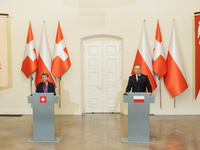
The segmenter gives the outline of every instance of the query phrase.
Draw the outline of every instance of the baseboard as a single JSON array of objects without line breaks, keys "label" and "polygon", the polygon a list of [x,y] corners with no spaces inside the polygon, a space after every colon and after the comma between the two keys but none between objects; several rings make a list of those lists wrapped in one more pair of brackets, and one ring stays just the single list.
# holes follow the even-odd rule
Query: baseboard
[{"label": "baseboard", "polygon": [[32,109],[0,109],[0,114],[4,114],[7,115],[5,114],[12,115],[19,115],[28,114],[26,115],[32,114]]},{"label": "baseboard", "polygon": [[[32,115],[32,109],[0,109],[0,114],[3,115],[1,114],[6,115]],[[55,109],[55,115],[82,115],[82,110],[80,109],[76,110],[72,109]]]},{"label": "baseboard", "polygon": [[[150,114],[159,115],[200,115],[200,110],[198,109],[191,109],[193,110],[189,109],[184,109],[186,110],[180,109],[152,109],[151,111],[150,109]],[[123,115],[128,115],[128,111],[127,109],[123,109]]]},{"label": "baseboard", "polygon": [[55,115],[82,115],[83,114],[81,109],[55,109]]}]

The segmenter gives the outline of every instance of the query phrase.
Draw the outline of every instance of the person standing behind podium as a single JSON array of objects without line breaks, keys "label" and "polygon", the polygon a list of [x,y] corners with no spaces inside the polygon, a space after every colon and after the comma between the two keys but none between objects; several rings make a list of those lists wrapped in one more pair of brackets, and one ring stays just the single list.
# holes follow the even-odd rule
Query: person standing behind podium
[{"label": "person standing behind podium", "polygon": [[43,72],[42,74],[41,72],[41,76],[42,82],[38,84],[36,89],[36,93],[54,93],[54,95],[56,95],[55,91],[54,84],[48,81],[49,74],[47,72]]},{"label": "person standing behind podium", "polygon": [[137,63],[134,67],[134,70],[135,74],[129,77],[129,79],[128,84],[126,89],[126,93],[124,93],[124,95],[128,95],[128,91],[129,92],[131,91],[131,87],[132,88],[132,92],[146,92],[146,87],[151,96],[153,96],[152,92],[152,88],[149,80],[147,75],[141,74],[141,70],[142,70],[141,66],[138,64]]}]

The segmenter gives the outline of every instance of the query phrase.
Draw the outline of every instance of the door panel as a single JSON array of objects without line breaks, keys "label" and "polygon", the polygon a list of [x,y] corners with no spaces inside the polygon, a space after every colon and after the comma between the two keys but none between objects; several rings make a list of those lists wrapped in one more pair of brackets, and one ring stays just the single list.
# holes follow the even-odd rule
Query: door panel
[{"label": "door panel", "polygon": [[108,41],[104,42],[103,41],[103,46],[104,52],[103,59],[104,65],[105,63],[103,70],[104,70],[103,73],[104,78],[103,83],[105,91],[104,94],[104,111],[107,112],[119,112],[120,110],[120,103],[118,99],[117,98],[118,93],[120,90],[120,42],[118,41]]},{"label": "door panel", "polygon": [[84,53],[85,53],[84,57],[85,63],[84,67],[85,73],[85,81],[84,92],[84,96],[86,100],[85,107],[88,112],[97,112],[102,111],[102,95],[100,87],[102,86],[102,78],[101,73],[102,75],[101,68],[101,59],[102,55],[101,52],[102,46],[101,42],[88,42],[84,44],[84,49],[85,49]]}]

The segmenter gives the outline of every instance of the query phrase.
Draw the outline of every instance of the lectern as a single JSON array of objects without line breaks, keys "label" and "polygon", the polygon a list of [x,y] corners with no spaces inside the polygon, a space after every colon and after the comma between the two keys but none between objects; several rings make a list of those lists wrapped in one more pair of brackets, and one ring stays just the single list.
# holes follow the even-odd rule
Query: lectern
[{"label": "lectern", "polygon": [[153,138],[150,139],[149,131],[150,117],[150,103],[154,103],[155,99],[155,96],[150,96],[150,94],[145,92],[135,92],[133,93],[128,93],[128,95],[124,95],[123,98],[124,103],[128,103],[128,139],[127,137],[123,137],[122,139],[122,143],[155,143],[155,139]]},{"label": "lectern", "polygon": [[29,138],[30,139],[26,142],[52,142],[56,143],[61,141],[62,139],[62,137],[55,137],[55,127],[54,108],[54,103],[58,103],[59,96],[54,96],[54,94],[52,93],[33,93],[33,96],[28,96],[28,103],[32,103],[33,105],[33,137]]}]

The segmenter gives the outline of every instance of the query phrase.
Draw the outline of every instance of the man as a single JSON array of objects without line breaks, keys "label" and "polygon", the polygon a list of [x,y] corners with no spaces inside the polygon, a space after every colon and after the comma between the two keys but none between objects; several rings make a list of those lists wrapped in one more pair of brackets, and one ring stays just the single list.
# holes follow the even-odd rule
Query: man
[{"label": "man", "polygon": [[134,67],[134,70],[135,74],[129,77],[129,79],[128,84],[126,89],[126,93],[124,93],[124,95],[128,95],[128,91],[129,92],[131,91],[131,87],[132,88],[132,92],[146,92],[146,87],[151,96],[153,96],[152,92],[152,88],[149,80],[147,75],[141,74],[141,70],[142,70],[141,66],[138,64],[137,63]]}]

